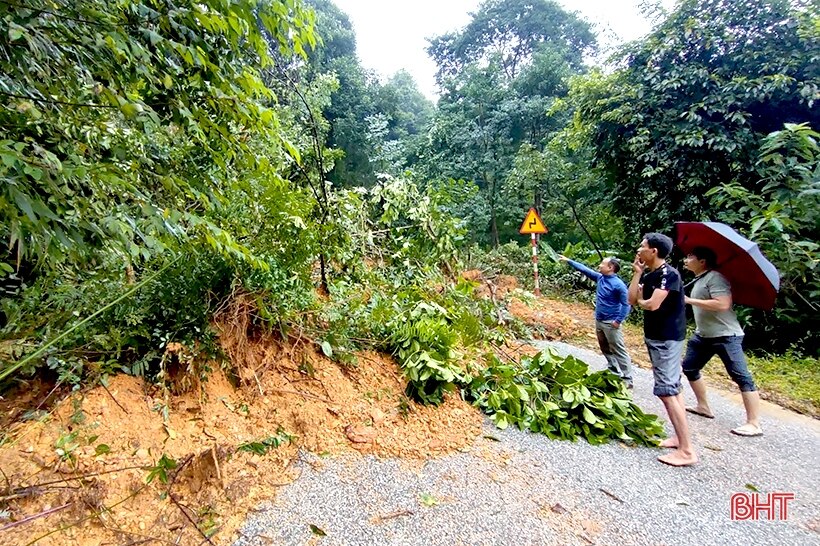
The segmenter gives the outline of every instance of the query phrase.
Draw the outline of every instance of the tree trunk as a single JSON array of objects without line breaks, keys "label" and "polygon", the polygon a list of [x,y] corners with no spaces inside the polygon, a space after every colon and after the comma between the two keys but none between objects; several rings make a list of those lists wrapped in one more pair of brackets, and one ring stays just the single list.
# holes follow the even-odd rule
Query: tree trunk
[{"label": "tree trunk", "polygon": [[500,246],[496,214],[493,206],[491,209],[491,233],[492,237],[493,245],[496,249]]},{"label": "tree trunk", "polygon": [[490,198],[491,215],[491,233],[493,244],[496,249],[500,246],[499,243],[499,238],[497,221],[496,206],[496,186],[495,181],[490,183],[491,199]]}]

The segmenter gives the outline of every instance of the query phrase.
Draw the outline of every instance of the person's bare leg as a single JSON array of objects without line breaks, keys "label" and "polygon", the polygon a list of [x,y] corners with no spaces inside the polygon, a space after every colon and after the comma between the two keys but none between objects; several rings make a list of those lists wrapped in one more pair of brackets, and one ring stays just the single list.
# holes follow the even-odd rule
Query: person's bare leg
[{"label": "person's bare leg", "polygon": [[679,442],[676,434],[665,439],[660,442],[659,446],[663,448],[679,448]]},{"label": "person's bare leg", "polygon": [[758,391],[750,391],[746,392],[741,392],[743,402],[747,416],[746,423],[758,428],[759,428],[759,421],[760,399]]},{"label": "person's bare leg", "polygon": [[706,384],[703,379],[699,379],[692,381],[691,379],[689,382],[697,401],[696,406],[693,408],[695,413],[707,416],[712,416],[713,414],[709,406],[708,401]]},{"label": "person's bare leg", "polygon": [[[676,433],[668,438],[660,442],[659,446],[663,448],[679,448],[679,441]],[[680,393],[674,398],[677,398],[679,404],[685,408],[685,401],[682,393]]]},{"label": "person's bare leg", "polygon": [[691,442],[682,396],[681,394],[673,396],[660,397],[666,409],[668,415],[675,431],[675,436],[678,442],[677,449],[671,453],[658,457],[658,460],[672,466],[685,466],[693,464],[697,462],[698,458],[694,452]]}]

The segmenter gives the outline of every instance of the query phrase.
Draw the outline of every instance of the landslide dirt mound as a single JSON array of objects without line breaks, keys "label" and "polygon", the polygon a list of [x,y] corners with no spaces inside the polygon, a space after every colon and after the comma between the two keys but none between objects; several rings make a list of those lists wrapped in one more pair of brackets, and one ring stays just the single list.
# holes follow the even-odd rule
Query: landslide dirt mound
[{"label": "landslide dirt mound", "polygon": [[592,315],[587,305],[558,302],[545,298],[527,296],[519,288],[517,278],[506,275],[498,275],[491,278],[485,277],[481,270],[469,270],[462,273],[461,277],[478,284],[474,292],[481,297],[488,298],[497,303],[504,304],[509,312],[515,317],[531,328],[533,336],[540,339],[568,339],[590,337],[589,323]]},{"label": "landslide dirt mound", "polygon": [[50,414],[35,421],[15,421],[0,449],[0,544],[85,545],[159,543],[199,545],[209,536],[213,544],[229,544],[249,509],[276,495],[277,488],[297,478],[293,465],[302,448],[324,456],[353,451],[361,453],[419,459],[442,455],[470,445],[481,430],[481,413],[452,395],[438,408],[419,406],[403,397],[405,382],[396,363],[388,356],[369,352],[358,354],[358,365],[343,367],[322,356],[306,340],[283,343],[267,335],[252,335],[240,300],[217,325],[225,351],[231,358],[230,370],[223,370],[217,362],[194,363],[181,345],[168,345],[163,389],[132,376],[116,376],[106,386],[72,394],[55,405]]}]

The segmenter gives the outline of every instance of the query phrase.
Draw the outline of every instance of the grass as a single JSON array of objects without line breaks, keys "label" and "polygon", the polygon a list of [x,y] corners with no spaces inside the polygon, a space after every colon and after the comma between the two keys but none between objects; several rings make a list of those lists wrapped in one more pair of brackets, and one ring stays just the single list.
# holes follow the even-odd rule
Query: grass
[{"label": "grass", "polygon": [[790,408],[820,419],[820,359],[814,358],[802,357],[793,353],[787,353],[783,355],[748,356],[750,370],[764,396]]},{"label": "grass", "polygon": [[[780,355],[753,355],[746,353],[749,369],[763,399],[773,402],[781,406],[815,418],[820,419],[820,359],[804,357],[791,353]],[[726,391],[739,392],[737,387],[725,370],[724,366],[718,357],[713,357],[703,371],[708,383]]]}]

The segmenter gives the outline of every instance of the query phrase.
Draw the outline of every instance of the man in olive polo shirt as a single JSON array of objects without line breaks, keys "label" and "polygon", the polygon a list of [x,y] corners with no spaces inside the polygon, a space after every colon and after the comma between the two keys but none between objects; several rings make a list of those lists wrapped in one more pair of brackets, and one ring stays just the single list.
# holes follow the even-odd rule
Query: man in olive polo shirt
[{"label": "man in olive polo shirt", "polygon": [[696,328],[694,335],[689,339],[683,363],[683,370],[697,399],[697,406],[685,408],[688,412],[708,418],[714,417],[708,403],[705,384],[701,377],[701,371],[713,356],[719,356],[731,378],[739,387],[746,412],[746,423],[730,431],[741,436],[761,436],[762,432],[759,421],[759,394],[748,368],[742,345],[744,333],[732,308],[732,299],[730,282],[716,270],[716,254],[708,247],[697,247],[684,259],[684,267],[694,273],[696,277],[690,296],[685,298],[685,303],[692,305]]}]

